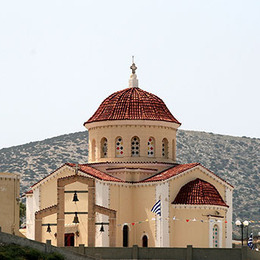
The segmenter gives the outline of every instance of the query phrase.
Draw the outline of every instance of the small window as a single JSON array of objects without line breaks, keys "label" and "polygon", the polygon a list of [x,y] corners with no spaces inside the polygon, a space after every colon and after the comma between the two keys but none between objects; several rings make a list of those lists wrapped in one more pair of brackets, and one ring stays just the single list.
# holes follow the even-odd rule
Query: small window
[{"label": "small window", "polygon": [[213,230],[213,246],[214,248],[218,248],[219,246],[219,236],[218,232],[219,234],[218,227],[217,225],[214,225]]},{"label": "small window", "polygon": [[147,151],[148,157],[154,157],[155,155],[155,141],[153,137],[149,137],[148,142],[148,153]]},{"label": "small window", "polygon": [[107,158],[107,149],[108,151],[107,144],[107,139],[106,138],[102,138],[101,143],[101,158]]},{"label": "small window", "polygon": [[115,151],[116,157],[122,157],[124,156],[123,141],[122,137],[118,137],[117,139],[116,137]]},{"label": "small window", "polygon": [[164,158],[168,158],[168,141],[165,137],[162,141],[162,157]]},{"label": "small window", "polygon": [[129,229],[127,225],[124,225],[123,230],[123,247],[128,247],[128,237]]},{"label": "small window", "polygon": [[136,136],[132,138],[131,141],[131,156],[134,157],[139,157],[140,155],[140,139]]}]

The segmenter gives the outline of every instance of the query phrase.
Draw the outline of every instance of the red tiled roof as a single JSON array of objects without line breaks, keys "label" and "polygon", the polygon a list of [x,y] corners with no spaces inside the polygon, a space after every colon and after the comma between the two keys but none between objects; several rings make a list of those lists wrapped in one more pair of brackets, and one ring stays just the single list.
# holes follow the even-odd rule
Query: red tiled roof
[{"label": "red tiled roof", "polygon": [[169,178],[177,175],[198,165],[201,165],[198,163],[192,163],[188,164],[181,164],[173,167],[160,173],[146,179],[141,182],[147,182],[160,181],[165,180]]},{"label": "red tiled roof", "polygon": [[[108,181],[123,182],[123,181],[117,178],[104,173],[94,168],[93,168],[87,164],[79,164],[80,170],[92,176],[102,180]],[[52,172],[48,175],[47,175],[42,179],[38,181],[31,186],[31,188],[33,187],[48,177],[52,175],[57,171],[63,167],[65,165],[73,167],[77,164],[70,163],[66,163],[64,164]]]},{"label": "red tiled roof", "polygon": [[[118,178],[112,176],[98,170],[89,166],[88,164],[79,164],[78,166],[81,171],[86,173],[96,178],[107,181],[122,182],[124,182]],[[77,164],[70,163],[66,163],[66,165],[73,167],[77,166],[75,165]]]},{"label": "red tiled roof", "polygon": [[[167,170],[165,170],[161,172],[139,182],[139,183],[146,182],[153,182],[165,180],[184,172],[197,166],[200,166],[204,168],[209,171],[208,169],[204,167],[199,163],[191,163],[189,164],[183,164],[175,165]],[[81,171],[86,173],[96,178],[106,181],[123,182],[128,182],[117,178],[105,173],[94,168],[90,165],[95,165],[95,163],[93,164],[79,164],[78,166]],[[60,169],[65,165],[72,167],[75,167],[76,164],[70,163],[65,163],[60,167],[31,186],[31,188],[50,176]],[[221,180],[226,183],[230,186],[233,187],[232,185],[228,183],[218,176],[211,172],[214,175]],[[29,193],[33,192],[32,190],[27,193]],[[97,164],[101,164],[103,163],[99,163]]]},{"label": "red tiled roof", "polygon": [[99,107],[92,117],[86,122],[83,124],[100,121],[115,120],[147,120],[164,121],[176,123],[181,124],[171,113],[164,103],[160,98],[153,94],[136,87],[128,88],[114,93],[104,100]]},{"label": "red tiled roof", "polygon": [[228,207],[224,201],[223,200],[216,188],[211,184],[205,181],[198,178],[183,186],[180,190],[172,204],[182,204],[203,205],[215,205]]}]

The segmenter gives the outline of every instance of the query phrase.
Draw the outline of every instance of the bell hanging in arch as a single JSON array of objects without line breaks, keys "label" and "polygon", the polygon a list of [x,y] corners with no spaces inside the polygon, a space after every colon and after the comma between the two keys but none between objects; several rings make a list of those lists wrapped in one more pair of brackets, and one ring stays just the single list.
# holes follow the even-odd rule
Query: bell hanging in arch
[{"label": "bell hanging in arch", "polygon": [[104,232],[104,227],[102,222],[101,225],[100,232]]},{"label": "bell hanging in arch", "polygon": [[79,201],[79,200],[77,196],[77,192],[75,190],[73,197],[73,202],[77,203],[76,202],[78,201]]},{"label": "bell hanging in arch", "polygon": [[51,233],[51,229],[50,224],[48,224],[46,232]]},{"label": "bell hanging in arch", "polygon": [[74,218],[73,223],[78,224],[79,222],[78,215],[77,217],[77,212],[75,212],[75,214]]}]

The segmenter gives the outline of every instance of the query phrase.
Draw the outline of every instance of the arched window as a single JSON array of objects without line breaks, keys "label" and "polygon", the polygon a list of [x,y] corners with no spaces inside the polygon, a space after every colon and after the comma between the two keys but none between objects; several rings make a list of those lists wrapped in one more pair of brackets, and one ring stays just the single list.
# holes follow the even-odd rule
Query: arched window
[{"label": "arched window", "polygon": [[105,137],[101,139],[101,158],[107,158],[107,149],[108,151],[107,144],[107,140]]},{"label": "arched window", "polygon": [[165,137],[162,141],[162,157],[164,158],[168,158],[168,141]]},{"label": "arched window", "polygon": [[218,225],[214,225],[213,228],[213,248],[218,248],[219,246],[219,232]]},{"label": "arched window", "polygon": [[94,138],[91,143],[91,155],[92,161],[95,161],[96,159],[96,142]]},{"label": "arched window", "polygon": [[148,153],[147,151],[148,157],[154,157],[155,155],[155,141],[153,137],[149,137],[148,142]]},{"label": "arched window", "polygon": [[134,157],[139,157],[140,155],[140,139],[136,136],[132,138],[131,141],[131,156]]},{"label": "arched window", "polygon": [[145,234],[142,238],[142,246],[144,247],[148,247],[148,238]]},{"label": "arched window", "polygon": [[172,158],[175,162],[176,158],[176,146],[175,141],[173,138],[172,145]]},{"label": "arched window", "polygon": [[128,237],[129,229],[127,225],[124,225],[123,230],[123,247],[128,247]]},{"label": "arched window", "polygon": [[122,157],[124,156],[123,145],[123,141],[122,137],[118,137],[116,138],[115,151],[116,157]]}]

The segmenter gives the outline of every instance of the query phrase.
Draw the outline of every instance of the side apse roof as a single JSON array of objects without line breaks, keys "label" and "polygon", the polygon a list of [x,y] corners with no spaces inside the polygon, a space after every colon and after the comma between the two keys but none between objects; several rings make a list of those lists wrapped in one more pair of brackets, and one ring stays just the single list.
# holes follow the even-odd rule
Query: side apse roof
[{"label": "side apse roof", "polygon": [[182,187],[176,197],[172,203],[173,204],[180,204],[199,205],[215,205],[228,207],[224,201],[223,200],[216,188],[211,184],[205,181],[198,178],[192,181],[191,181]]}]

